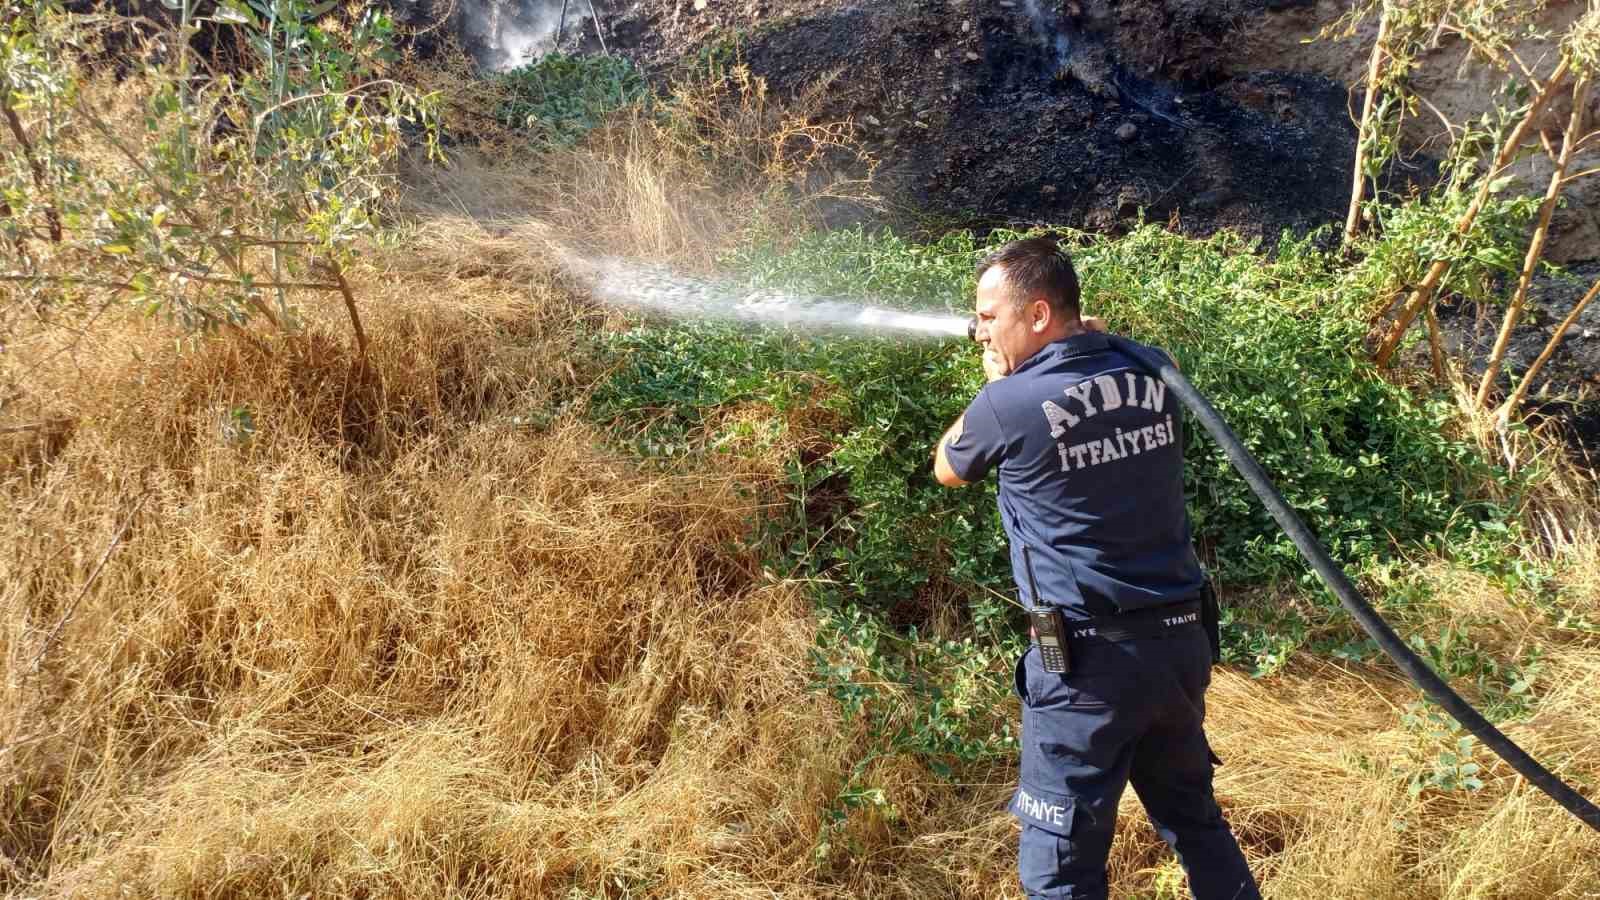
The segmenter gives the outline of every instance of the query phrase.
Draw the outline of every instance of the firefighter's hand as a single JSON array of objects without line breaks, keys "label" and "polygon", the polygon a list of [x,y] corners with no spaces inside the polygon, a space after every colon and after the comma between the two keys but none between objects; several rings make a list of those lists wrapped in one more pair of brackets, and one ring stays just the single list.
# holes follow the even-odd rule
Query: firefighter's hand
[{"label": "firefighter's hand", "polygon": [[1104,319],[1097,317],[1084,317],[1080,319],[1082,327],[1089,332],[1107,333],[1108,329]]}]

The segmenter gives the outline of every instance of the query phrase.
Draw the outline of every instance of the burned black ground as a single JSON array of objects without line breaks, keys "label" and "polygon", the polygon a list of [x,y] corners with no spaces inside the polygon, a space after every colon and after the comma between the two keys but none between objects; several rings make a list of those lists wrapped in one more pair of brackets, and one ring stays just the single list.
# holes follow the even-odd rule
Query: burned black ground
[{"label": "burned black ground", "polygon": [[[779,101],[813,97],[818,118],[852,121],[879,166],[875,183],[888,212],[843,202],[826,210],[832,226],[863,221],[933,234],[948,228],[1059,224],[1112,234],[1147,220],[1199,237],[1225,228],[1259,240],[1269,253],[1282,233],[1299,235],[1344,220],[1355,142],[1352,92],[1337,80],[1297,68],[1293,53],[1274,59],[1282,68],[1241,68],[1262,22],[1282,8],[1313,6],[1305,0],[1041,0],[1037,3],[978,0],[748,0],[743,3],[683,0],[633,0],[596,6],[609,51],[631,57],[659,79],[710,59],[744,63],[766,81]],[[1533,292],[1530,316],[1514,338],[1507,364],[1515,372],[1527,367],[1598,267],[1578,265],[1569,277],[1541,277]],[[1600,364],[1600,313],[1593,310],[1570,333],[1542,382],[1552,394],[1591,394]],[[1498,308],[1441,311],[1456,351],[1480,369],[1492,343]],[[1384,187],[1399,192],[1436,178],[1437,164],[1425,155],[1409,154],[1387,174]],[[1534,401],[1570,423],[1575,445],[1592,445],[1592,405],[1546,402]],[[599,32],[589,23],[568,31],[561,47],[570,52],[601,52]]]},{"label": "burned black ground", "polygon": [[[824,8],[769,21],[743,32],[714,31],[690,53],[670,54],[661,43],[665,14],[642,2],[614,24],[614,43],[652,65],[665,66],[724,42],[783,98],[817,90],[826,115],[853,120],[882,164],[879,183],[902,220],[929,217],[961,226],[1047,222],[1110,232],[1142,219],[1169,223],[1188,234],[1206,234],[1224,227],[1271,239],[1286,230],[1300,233],[1343,216],[1355,135],[1343,86],[1319,76],[1276,71],[1225,77],[1221,65],[1203,65],[1226,38],[1222,17],[1164,15],[1162,29],[1171,47],[1190,50],[1150,61],[1149,34],[1129,42],[1139,17],[1127,24],[1103,10],[1058,15],[1043,29],[1016,4],[939,4],[897,2]],[[1256,4],[1235,4],[1226,15],[1236,18]]]}]

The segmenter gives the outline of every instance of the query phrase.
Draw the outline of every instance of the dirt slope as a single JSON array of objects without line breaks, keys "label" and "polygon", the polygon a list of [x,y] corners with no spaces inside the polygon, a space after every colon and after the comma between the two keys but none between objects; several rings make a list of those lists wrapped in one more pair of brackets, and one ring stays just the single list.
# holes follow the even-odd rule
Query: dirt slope
[{"label": "dirt slope", "polygon": [[[743,58],[783,96],[819,91],[827,115],[855,120],[882,165],[880,189],[917,222],[943,219],[953,225],[1049,222],[1113,232],[1142,216],[1199,235],[1225,227],[1267,239],[1343,220],[1355,137],[1351,116],[1377,24],[1371,21],[1346,38],[1315,39],[1349,7],[1333,0],[1135,0],[1116,4],[1105,0],[887,0],[860,4],[835,0],[638,0],[601,17],[615,49],[660,69],[718,44],[739,45]],[[1411,86],[1447,120],[1462,122],[1489,109],[1503,80],[1483,67],[1463,67],[1465,48],[1445,39],[1427,55]],[[1600,176],[1574,182],[1554,222],[1547,258],[1584,276],[1600,253]],[[1542,276],[1532,293],[1532,312],[1515,336],[1507,362],[1519,371],[1533,361],[1589,282]],[[1600,328],[1591,309],[1569,334],[1544,376],[1555,390],[1586,391],[1600,380]],[[1427,112],[1406,121],[1404,156],[1387,178],[1391,190],[1432,180],[1438,167],[1430,152],[1448,139],[1441,119]],[[1482,366],[1499,322],[1493,309],[1446,317],[1454,345]],[[1583,2],[1549,2],[1540,27],[1558,34],[1585,8]],[[1551,41],[1529,39],[1513,46],[1520,59],[1544,72],[1555,50]],[[1517,164],[1529,192],[1540,192],[1551,161],[1538,154]],[[1576,447],[1594,446],[1592,412],[1568,412]],[[1547,132],[1558,136],[1570,111],[1558,106],[1550,111]],[[1572,172],[1600,167],[1599,147],[1576,159]]]},{"label": "dirt slope", "polygon": [[[1336,20],[1350,5],[1332,0],[1315,0],[1264,11],[1250,19],[1241,32],[1238,52],[1219,58],[1227,72],[1244,74],[1261,68],[1285,68],[1329,77],[1345,85],[1360,84],[1377,28],[1376,20],[1365,22],[1352,36],[1313,41],[1320,29]],[[1466,65],[1466,47],[1459,41],[1445,39],[1424,54],[1408,86],[1434,108],[1424,108],[1405,122],[1405,142],[1413,152],[1448,140],[1444,121],[1461,124],[1487,111],[1506,81],[1500,73],[1483,65]],[[1562,263],[1600,258],[1600,178],[1589,178],[1569,185],[1566,204],[1557,212],[1547,258]],[[1562,34],[1586,8],[1584,0],[1528,0],[1544,9],[1536,25],[1545,34]],[[1553,69],[1557,48],[1549,38],[1532,38],[1514,42],[1510,50],[1527,65],[1542,73]],[[1550,157],[1539,153],[1520,160],[1513,168],[1536,193],[1542,191],[1552,168]],[[1570,105],[1564,101],[1553,104],[1540,126],[1557,145],[1570,113]],[[1570,171],[1577,172],[1600,166],[1600,146],[1577,155]],[[1600,96],[1591,95],[1590,123],[1600,119]]]},{"label": "dirt slope", "polygon": [[[743,59],[783,94],[819,90],[828,115],[853,117],[884,164],[885,187],[904,208],[949,216],[957,222],[1049,221],[1105,230],[1143,214],[1200,235],[1224,226],[1272,238],[1285,228],[1299,231],[1343,218],[1354,138],[1351,88],[1361,80],[1377,23],[1367,21],[1350,36],[1316,39],[1350,7],[1340,0],[618,0],[595,4],[598,30],[581,1],[569,3],[563,49],[599,52],[603,45],[659,70],[717,48],[741,47]],[[415,25],[447,21],[484,65],[506,65],[505,48],[529,49],[529,28],[551,27],[562,4],[552,0],[420,0],[396,8]],[[1489,109],[1504,79],[1485,67],[1461,68],[1465,48],[1447,37],[1427,54],[1410,87],[1456,124]],[[1574,185],[1556,224],[1549,258],[1560,263],[1600,258],[1600,177]],[[1408,158],[1391,174],[1396,186],[1431,179],[1445,126],[1430,112],[1407,121]],[[1539,26],[1557,34],[1583,10],[1584,0],[1531,0],[1546,9]],[[1520,59],[1537,68],[1555,53],[1552,41],[1532,38],[1513,46]],[[1524,161],[1521,172],[1537,185],[1547,173],[1548,161]],[[1552,108],[1550,132],[1557,133],[1568,111]]]}]

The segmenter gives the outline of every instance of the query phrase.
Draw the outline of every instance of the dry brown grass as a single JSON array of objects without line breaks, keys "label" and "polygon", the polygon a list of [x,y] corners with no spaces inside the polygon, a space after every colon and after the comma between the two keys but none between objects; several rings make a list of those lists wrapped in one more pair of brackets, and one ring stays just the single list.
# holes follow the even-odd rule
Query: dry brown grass
[{"label": "dry brown grass", "polygon": [[546,240],[585,255],[613,255],[647,259],[698,272],[709,271],[722,253],[756,239],[780,241],[814,227],[828,215],[857,215],[882,203],[871,190],[876,161],[858,145],[853,124],[817,119],[825,84],[782,106],[769,99],[765,84],[740,65],[719,75],[689,74],[671,86],[668,99],[651,109],[631,108],[618,112],[577,146],[532,158],[496,134],[490,143],[452,154],[447,167],[419,166],[407,178],[415,186],[404,201],[408,211],[429,219],[465,219],[500,229],[538,227]]},{"label": "dry brown grass", "polygon": [[[967,768],[945,782],[905,756],[875,760],[865,782],[886,788],[896,815],[857,809],[837,839],[850,846],[819,864],[815,846],[829,806],[867,742],[825,697],[807,689],[815,626],[803,586],[770,577],[743,541],[775,496],[784,447],[732,467],[653,469],[615,453],[578,413],[598,363],[579,354],[573,322],[606,328],[606,316],[568,297],[543,248],[588,234],[593,248],[703,267],[734,239],[805,209],[763,202],[759,178],[717,217],[703,214],[703,187],[672,170],[683,158],[632,120],[545,169],[511,167],[502,158],[461,156],[450,173],[421,176],[409,204],[424,220],[402,245],[354,272],[373,343],[368,363],[355,359],[338,306],[323,298],[304,337],[216,338],[180,350],[167,326],[135,318],[104,318],[67,353],[62,329],[20,329],[0,372],[29,392],[13,416],[66,425],[2,435],[0,546],[0,887],[25,897],[1015,897],[1015,823],[1002,811],[1014,781],[1014,760]],[[1444,744],[1403,722],[1416,692],[1384,671],[1305,661],[1266,681],[1219,669],[1210,695],[1221,798],[1271,898],[1580,898],[1600,896],[1600,840],[1479,750],[1487,784],[1480,792],[1409,795],[1406,783]],[[1548,647],[1535,716],[1507,729],[1536,756],[1593,793],[1600,781],[1600,641],[1566,630],[1467,571],[1430,563],[1452,617],[1498,624],[1495,649],[1510,655],[1531,640]],[[1111,862],[1117,896],[1180,897],[1182,877],[1129,796]],[[1569,503],[1529,512],[1565,516],[1544,547],[1577,597],[1600,597],[1600,544]],[[96,564],[126,521],[129,528],[91,584]],[[242,435],[233,411],[249,410],[255,432]],[[1595,599],[1573,612],[1600,620]]]},{"label": "dry brown grass", "polygon": [[[130,318],[33,376],[45,407],[77,424],[51,448],[11,446],[3,538],[3,816],[4,880],[20,896],[767,896],[1014,897],[1014,826],[1002,809],[1014,777],[1009,763],[971,769],[946,784],[906,757],[875,762],[868,781],[890,791],[899,819],[857,811],[843,837],[856,847],[825,869],[812,862],[822,818],[863,739],[806,682],[814,625],[801,586],[770,580],[739,540],[770,495],[776,470],[649,472],[605,449],[601,435],[568,414],[531,428],[516,418],[578,397],[594,372],[572,354],[572,320],[597,314],[572,304],[509,232],[490,233],[459,222],[429,227],[381,267],[360,273],[374,332],[371,367],[357,365],[332,307],[299,346],[218,339],[178,353],[165,326]],[[1409,797],[1406,779],[1438,747],[1400,723],[1413,691],[1378,671],[1305,664],[1266,682],[1219,670],[1211,695],[1221,797],[1272,898],[1594,897],[1600,841],[1491,759],[1483,792]],[[1600,647],[1562,636],[1470,575],[1441,567],[1436,577],[1474,620],[1503,615],[1508,637],[1550,644],[1537,716],[1508,730],[1537,756],[1583,784],[1600,781]],[[1112,865],[1122,895],[1170,897],[1182,881],[1130,797]],[[65,617],[96,561],[136,504],[130,529],[83,600]],[[227,410],[249,408],[257,430],[247,443],[228,437]],[[1594,581],[1593,547],[1568,549],[1570,574]],[[43,356],[51,344],[41,336],[17,356]],[[42,642],[64,616],[58,643]]]},{"label": "dry brown grass", "polygon": [[[802,858],[843,745],[822,700],[805,692],[809,617],[796,588],[766,580],[737,542],[761,502],[730,473],[644,474],[601,448],[597,434],[568,417],[531,431],[512,420],[573,389],[569,323],[576,312],[548,286],[448,274],[383,287],[371,273],[374,357],[366,370],[336,338],[338,320],[314,327],[301,347],[218,340],[179,355],[163,327],[130,320],[90,352],[53,369],[55,408],[80,424],[46,463],[8,468],[4,563],[5,777],[10,804],[0,831],[14,885],[48,874],[38,889],[70,896],[114,895],[126,883],[159,895],[275,893],[286,884],[323,893],[532,895],[618,880],[685,890],[723,878],[704,863]],[[117,527],[137,503],[133,526],[52,647],[42,643]],[[249,408],[258,430],[247,444],[228,438],[225,410]]]}]

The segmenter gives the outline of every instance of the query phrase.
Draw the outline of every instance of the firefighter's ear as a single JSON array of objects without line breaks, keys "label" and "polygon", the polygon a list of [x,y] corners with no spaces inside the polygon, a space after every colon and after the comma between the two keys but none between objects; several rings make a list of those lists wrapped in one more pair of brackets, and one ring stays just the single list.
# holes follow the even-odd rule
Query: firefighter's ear
[{"label": "firefighter's ear", "polygon": [[1042,333],[1050,327],[1052,316],[1052,310],[1048,301],[1042,298],[1036,298],[1029,304],[1030,328],[1035,333]]}]

